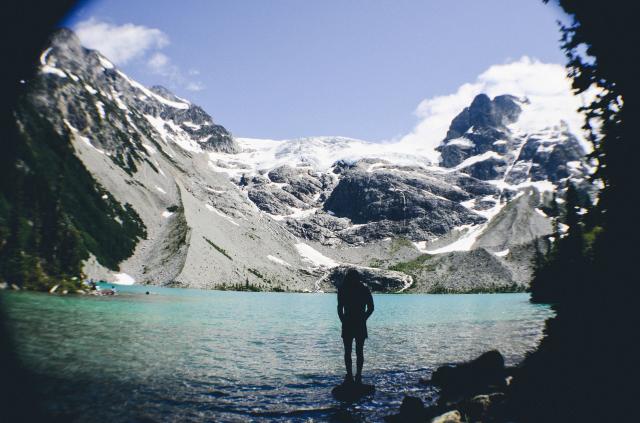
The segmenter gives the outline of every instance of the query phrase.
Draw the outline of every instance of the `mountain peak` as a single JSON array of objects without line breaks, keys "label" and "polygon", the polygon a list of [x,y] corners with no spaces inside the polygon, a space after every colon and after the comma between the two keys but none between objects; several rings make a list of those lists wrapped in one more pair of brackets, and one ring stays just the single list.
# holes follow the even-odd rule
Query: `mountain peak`
[{"label": "mountain peak", "polygon": [[162,97],[172,101],[183,102],[185,102],[185,100],[177,96],[171,91],[167,88],[161,85],[154,85],[149,89],[153,92],[161,96]]},{"label": "mountain peak", "polygon": [[511,95],[500,95],[491,100],[488,95],[481,93],[475,97],[469,107],[467,107],[454,118],[451,124],[444,141],[461,137],[465,133],[471,128],[482,129],[490,129],[503,130],[505,126],[516,121],[520,115],[521,111],[517,98]]}]

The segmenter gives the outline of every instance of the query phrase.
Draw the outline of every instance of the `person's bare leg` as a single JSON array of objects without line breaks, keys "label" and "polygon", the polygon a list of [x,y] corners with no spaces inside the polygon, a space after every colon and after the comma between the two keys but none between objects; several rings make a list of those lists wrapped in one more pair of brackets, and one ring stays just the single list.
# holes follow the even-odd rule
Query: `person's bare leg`
[{"label": "person's bare leg", "polygon": [[364,357],[363,350],[365,338],[356,338],[356,354],[357,358],[356,362],[357,368],[356,377],[355,379],[356,383],[362,383],[362,370],[364,362]]},{"label": "person's bare leg", "polygon": [[347,375],[345,381],[349,381],[353,380],[352,365],[352,346],[353,338],[343,338],[344,348],[344,358]]}]

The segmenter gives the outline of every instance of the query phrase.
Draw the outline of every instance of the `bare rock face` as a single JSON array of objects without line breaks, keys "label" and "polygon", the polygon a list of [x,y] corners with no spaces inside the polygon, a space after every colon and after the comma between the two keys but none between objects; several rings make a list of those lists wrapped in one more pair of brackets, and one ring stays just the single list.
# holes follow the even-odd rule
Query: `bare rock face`
[{"label": "bare rock face", "polygon": [[568,177],[579,177],[589,171],[584,160],[585,152],[583,148],[564,123],[554,128],[541,128],[538,132],[522,134],[516,131],[511,127],[518,119],[527,103],[509,95],[497,96],[492,100],[484,94],[479,94],[470,106],[462,111],[452,122],[446,137],[438,148],[441,153],[441,163],[444,167],[457,169],[481,180],[495,180],[502,179],[511,184],[518,184],[528,181],[549,181],[556,183]]},{"label": "bare rock face", "polygon": [[549,219],[537,208],[541,203],[540,193],[532,188],[521,191],[521,195],[511,201],[492,219],[485,232],[479,236],[473,246],[475,248],[484,248],[494,251],[503,251],[514,245],[521,245],[530,243],[537,238],[551,233],[552,227]]},{"label": "bare rock face", "polygon": [[[516,98],[512,96],[506,95],[495,97],[492,101],[486,94],[480,94],[474,98],[470,106],[464,109],[459,115],[454,118],[443,142],[438,148],[442,155],[442,165],[449,168],[458,165],[468,158],[491,151],[499,151],[504,149],[503,145],[512,144],[510,131],[507,126],[516,121],[521,112],[521,109]],[[498,141],[504,141],[504,143],[494,144]]]},{"label": "bare rock face", "polygon": [[484,249],[480,248],[469,251],[459,251],[430,255],[422,255],[411,261],[399,263],[389,268],[403,271],[412,276],[414,283],[407,291],[411,292],[452,293],[495,292],[523,291],[527,285],[515,278],[510,268],[503,259]]},{"label": "bare rock face", "polygon": [[[83,48],[73,32],[62,29],[52,36],[50,46],[41,54],[38,76],[30,81],[16,117],[28,143],[46,143],[36,137],[44,127],[58,135],[56,141],[64,143],[96,182],[87,195],[99,203],[95,210],[103,210],[105,220],[118,227],[116,242],[105,243],[114,249],[129,250],[117,263],[96,262],[94,251],[90,250],[92,261],[84,266],[88,277],[116,281],[120,275],[138,283],[203,288],[231,288],[240,286],[263,290],[312,290],[317,276],[304,270],[306,265],[295,248],[296,238],[271,219],[265,219],[245,193],[224,176],[211,170],[215,154],[232,158],[239,149],[237,142],[225,128],[213,122],[212,118],[199,107],[159,86],[147,88],[128,77],[99,52]],[[130,239],[120,240],[121,233],[130,234]]]},{"label": "bare rock face", "polygon": [[[575,181],[584,192],[591,190],[587,178],[590,168],[579,141],[565,124],[528,133],[517,126],[529,107],[527,101],[506,94],[492,99],[481,93],[454,118],[439,148],[439,165],[404,153],[367,155],[380,145],[341,137],[321,137],[276,141],[261,149],[236,139],[201,108],[160,86],[148,88],[128,77],[99,52],[83,48],[73,32],[61,29],[52,37],[50,46],[41,54],[38,77],[28,83],[22,109],[15,113],[20,126],[33,143],[43,123],[71,148],[70,154],[78,159],[97,183],[91,194],[110,225],[117,221],[125,235],[130,233],[125,254],[110,264],[110,270],[130,274],[137,282],[206,288],[244,286],[267,290],[334,290],[348,266],[355,266],[373,292],[470,292],[526,288],[530,268],[528,264],[534,239],[551,233],[551,219],[540,211],[554,190],[560,192],[566,181]],[[105,263],[93,263],[87,269],[102,277]],[[262,154],[272,154],[271,160],[263,160]]]},{"label": "bare rock face", "polygon": [[[84,48],[75,34],[68,29],[61,29],[52,36],[50,46],[41,57],[44,74],[30,90],[31,102],[44,113],[57,109],[59,113],[49,114],[49,119],[55,122],[61,131],[72,128],[90,139],[93,145],[112,154],[116,163],[128,170],[133,170],[136,160],[143,160],[140,150],[145,151],[140,135],[147,135],[162,143],[176,141],[194,150],[215,151],[233,153],[238,151],[238,146],[230,133],[223,127],[214,123],[211,117],[198,106],[176,96],[164,87],[157,86],[149,89],[130,79],[97,51]],[[129,131],[133,125],[139,130]]]}]

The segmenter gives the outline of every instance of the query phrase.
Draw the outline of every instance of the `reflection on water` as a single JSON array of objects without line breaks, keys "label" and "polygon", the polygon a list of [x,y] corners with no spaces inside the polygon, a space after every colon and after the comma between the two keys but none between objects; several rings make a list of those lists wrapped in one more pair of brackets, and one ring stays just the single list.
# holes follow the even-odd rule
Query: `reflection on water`
[{"label": "reflection on water", "polygon": [[[325,420],[343,406],[331,398],[330,391],[343,377],[342,349],[335,295],[221,292],[132,286],[121,288],[119,297],[60,297],[28,292],[2,293],[20,357],[41,379],[37,387],[44,392],[52,413],[84,421],[171,421],[175,420],[256,421]],[[538,343],[545,319],[553,313],[546,307],[530,304],[526,294],[471,295],[375,295],[376,310],[369,322],[369,336],[365,349],[365,382],[377,384],[376,395],[349,409],[374,421],[396,409],[406,392],[428,399],[435,393],[416,383],[437,365],[470,359],[489,349],[499,349],[513,365]]]}]

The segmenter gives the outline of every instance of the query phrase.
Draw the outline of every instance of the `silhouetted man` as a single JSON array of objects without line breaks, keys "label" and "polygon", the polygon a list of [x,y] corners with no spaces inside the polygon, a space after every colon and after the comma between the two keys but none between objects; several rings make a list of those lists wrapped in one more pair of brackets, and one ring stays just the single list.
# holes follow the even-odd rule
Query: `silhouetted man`
[{"label": "silhouetted man", "polygon": [[363,349],[365,340],[368,336],[366,322],[369,317],[374,311],[374,305],[371,293],[367,287],[361,283],[359,273],[352,268],[346,274],[342,284],[338,290],[338,315],[342,323],[342,336],[344,344],[344,357],[347,374],[345,378],[345,383],[353,383],[352,364],[352,344],[354,339],[356,344],[357,368],[355,382],[361,385],[362,379],[362,371],[364,360]]}]

